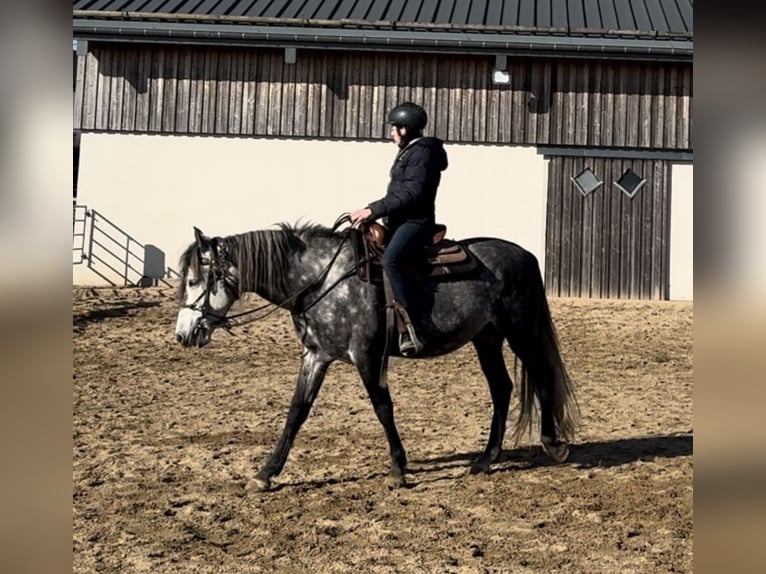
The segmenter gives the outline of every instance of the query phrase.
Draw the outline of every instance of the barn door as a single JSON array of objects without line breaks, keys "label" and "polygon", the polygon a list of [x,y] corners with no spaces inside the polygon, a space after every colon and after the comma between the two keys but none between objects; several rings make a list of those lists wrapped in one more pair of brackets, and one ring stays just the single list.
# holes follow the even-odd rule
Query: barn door
[{"label": "barn door", "polygon": [[555,296],[597,298],[667,299],[669,279],[669,168],[666,160],[571,157],[549,157],[548,194],[546,236],[546,291]]}]

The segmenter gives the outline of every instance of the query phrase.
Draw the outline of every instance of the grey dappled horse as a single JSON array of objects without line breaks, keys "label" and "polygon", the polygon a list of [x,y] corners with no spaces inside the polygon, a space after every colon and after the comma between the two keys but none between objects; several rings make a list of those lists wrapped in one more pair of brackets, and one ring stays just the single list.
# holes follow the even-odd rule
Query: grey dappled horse
[{"label": "grey dappled horse", "polygon": [[[299,428],[306,419],[331,363],[339,360],[356,366],[390,446],[390,475],[397,484],[403,484],[407,459],[394,419],[393,404],[384,378],[385,302],[382,287],[358,279],[356,254],[349,239],[354,229],[339,231],[316,225],[291,226],[283,223],[278,229],[253,231],[225,237],[208,237],[195,227],[195,240],[181,256],[182,281],[178,292],[180,304],[175,336],[182,345],[201,347],[209,343],[216,327],[228,327],[227,312],[242,293],[252,292],[290,312],[294,327],[303,347],[300,371],[284,429],[272,454],[248,487],[260,490],[269,489],[272,478],[281,472]],[[532,428],[535,411],[539,410],[542,446],[557,463],[566,460],[579,414],[573,389],[561,357],[536,257],[518,245],[496,238],[476,238],[460,241],[479,261],[474,273],[446,280],[432,280],[424,283],[422,313],[414,318],[427,344],[416,358],[437,356],[455,351],[471,341],[489,385],[494,411],[486,450],[474,461],[470,472],[486,471],[500,457],[513,384],[504,363],[503,344],[506,340],[522,365],[519,419],[515,431],[516,437]]]}]

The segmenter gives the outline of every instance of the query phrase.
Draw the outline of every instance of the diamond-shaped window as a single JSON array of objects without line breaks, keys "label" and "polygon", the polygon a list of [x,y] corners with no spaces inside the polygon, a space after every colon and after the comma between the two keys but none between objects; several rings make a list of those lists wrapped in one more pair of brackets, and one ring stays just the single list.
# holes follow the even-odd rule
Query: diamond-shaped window
[{"label": "diamond-shaped window", "polygon": [[598,178],[589,167],[587,167],[576,176],[571,178],[572,181],[585,197],[586,196],[591,193],[601,186],[604,182],[598,179]]},{"label": "diamond-shaped window", "polygon": [[646,184],[647,180],[642,178],[631,169],[629,167],[623,174],[618,181],[613,183],[624,192],[629,198],[633,198],[640,189]]}]

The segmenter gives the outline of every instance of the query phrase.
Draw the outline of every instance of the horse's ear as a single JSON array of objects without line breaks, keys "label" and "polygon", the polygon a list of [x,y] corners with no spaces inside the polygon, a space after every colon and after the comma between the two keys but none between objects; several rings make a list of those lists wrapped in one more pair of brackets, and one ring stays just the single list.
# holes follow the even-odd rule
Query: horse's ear
[{"label": "horse's ear", "polygon": [[206,238],[201,230],[195,226],[194,228],[195,240],[198,246],[198,247],[202,248],[205,242],[206,242]]}]

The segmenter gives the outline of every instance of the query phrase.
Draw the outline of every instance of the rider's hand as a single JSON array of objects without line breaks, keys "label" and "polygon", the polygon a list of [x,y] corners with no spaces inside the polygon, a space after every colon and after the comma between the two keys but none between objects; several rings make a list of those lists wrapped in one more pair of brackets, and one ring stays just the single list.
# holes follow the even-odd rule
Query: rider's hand
[{"label": "rider's hand", "polygon": [[350,216],[351,222],[353,228],[357,228],[366,220],[372,215],[372,210],[368,207],[358,209],[352,212]]}]

